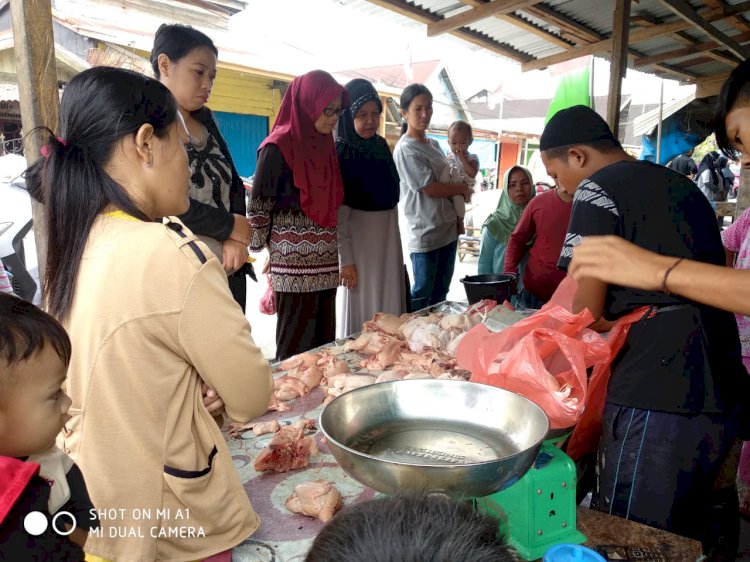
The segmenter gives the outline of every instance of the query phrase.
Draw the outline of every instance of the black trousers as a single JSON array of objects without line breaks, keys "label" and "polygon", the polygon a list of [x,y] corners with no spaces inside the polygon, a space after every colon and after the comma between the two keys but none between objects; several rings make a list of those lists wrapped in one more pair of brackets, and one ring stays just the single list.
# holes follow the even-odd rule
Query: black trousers
[{"label": "black trousers", "polygon": [[277,315],[276,340],[277,347],[276,360],[282,360],[294,355],[333,341],[335,337],[336,320],[335,315],[335,304],[336,288],[317,292],[303,293],[275,292]]},{"label": "black trousers", "polygon": [[731,453],[736,446],[734,413],[686,415],[625,407],[607,402],[602,417],[602,435],[599,448],[599,473],[597,489],[592,500],[592,508],[685,536],[700,540],[709,559],[733,560],[737,553],[739,530],[739,510],[734,478],[737,468],[737,457]]},{"label": "black trousers", "polygon": [[245,271],[238,271],[228,276],[228,282],[231,293],[236,302],[241,306],[243,313],[246,311],[246,295],[247,283]]}]

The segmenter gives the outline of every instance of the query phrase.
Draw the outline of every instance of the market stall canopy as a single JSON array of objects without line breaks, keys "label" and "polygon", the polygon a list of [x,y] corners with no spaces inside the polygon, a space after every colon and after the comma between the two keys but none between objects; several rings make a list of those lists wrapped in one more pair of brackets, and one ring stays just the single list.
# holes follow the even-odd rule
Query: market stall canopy
[{"label": "market stall canopy", "polygon": [[[353,0],[352,4],[375,4],[427,25],[427,34],[431,36],[448,33],[521,63],[523,70],[541,69],[560,62],[591,54],[610,59],[618,22],[613,15],[621,2],[617,0],[418,0]],[[731,69],[750,54],[750,1],[726,0],[639,0],[631,4],[626,28],[628,66],[645,72],[698,85],[698,97],[714,94]]]}]

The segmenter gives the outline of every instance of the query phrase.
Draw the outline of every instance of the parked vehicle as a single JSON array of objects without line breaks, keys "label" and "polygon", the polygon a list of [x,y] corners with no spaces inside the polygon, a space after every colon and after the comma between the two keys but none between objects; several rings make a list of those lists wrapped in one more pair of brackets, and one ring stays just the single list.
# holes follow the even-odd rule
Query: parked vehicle
[{"label": "parked vehicle", "polygon": [[32,301],[37,291],[37,283],[27,268],[26,255],[24,247],[24,239],[31,230],[32,226],[32,216],[30,196],[25,188],[25,182],[21,175],[26,168],[26,161],[24,157],[12,154],[0,157],[0,258],[7,273],[14,293],[27,300]]}]

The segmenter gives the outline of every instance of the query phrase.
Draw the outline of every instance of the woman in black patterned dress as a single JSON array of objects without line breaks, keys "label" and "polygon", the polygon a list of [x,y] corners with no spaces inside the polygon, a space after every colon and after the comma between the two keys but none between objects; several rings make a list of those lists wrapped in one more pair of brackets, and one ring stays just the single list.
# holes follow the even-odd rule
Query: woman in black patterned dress
[{"label": "woman in black patterned dress", "polygon": [[190,26],[162,24],[156,32],[151,57],[151,62],[155,76],[169,89],[176,99],[181,113],[190,134],[190,142],[187,147],[191,172],[190,209],[178,218],[206,244],[221,262],[228,277],[229,286],[235,299],[244,310],[246,297],[246,279],[242,267],[246,263],[252,230],[245,217],[245,193],[244,186],[234,165],[227,145],[220,133],[210,111],[205,105],[209,98],[216,74],[218,51],[209,37]]}]

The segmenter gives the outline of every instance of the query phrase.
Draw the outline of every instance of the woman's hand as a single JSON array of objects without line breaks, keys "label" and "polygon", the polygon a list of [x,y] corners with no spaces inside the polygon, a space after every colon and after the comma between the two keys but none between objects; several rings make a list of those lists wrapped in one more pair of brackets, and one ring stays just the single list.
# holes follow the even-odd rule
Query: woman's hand
[{"label": "woman's hand", "polygon": [[241,215],[234,214],[234,225],[230,235],[230,239],[242,244],[246,247],[250,245],[253,230],[248,221],[247,218]]},{"label": "woman's hand", "polygon": [[248,255],[249,255],[247,246],[230,238],[226,240],[222,243],[222,265],[227,275],[229,275],[237,271],[246,263]]},{"label": "woman's hand", "polygon": [[224,410],[224,402],[215,390],[209,387],[205,382],[201,381],[201,388],[203,399],[203,403],[209,413],[215,417],[222,414]]},{"label": "woman's hand", "polygon": [[340,285],[349,289],[352,290],[356,288],[358,281],[356,266],[353,263],[352,265],[340,266]]},{"label": "woman's hand", "polygon": [[611,284],[648,290],[660,290],[665,271],[674,262],[674,258],[662,256],[643,249],[617,236],[609,235],[587,237],[573,250],[573,257],[567,272],[575,279],[592,278]]},{"label": "woman's hand", "polygon": [[262,274],[268,274],[270,271],[270,256],[266,256],[263,266],[262,270]]}]

